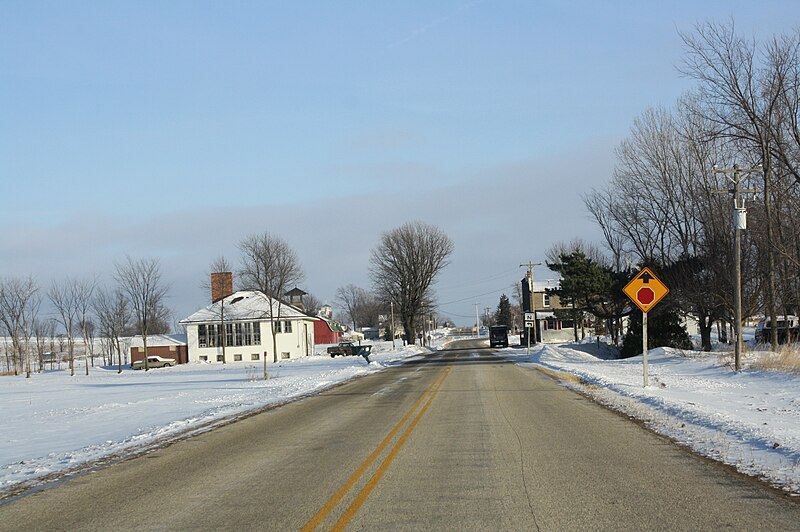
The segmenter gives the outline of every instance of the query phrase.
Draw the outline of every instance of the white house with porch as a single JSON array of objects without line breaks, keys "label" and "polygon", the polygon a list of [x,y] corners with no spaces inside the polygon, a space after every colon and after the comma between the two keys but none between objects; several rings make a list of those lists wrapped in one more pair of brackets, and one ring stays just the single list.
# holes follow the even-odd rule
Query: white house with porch
[{"label": "white house with porch", "polygon": [[[237,291],[219,299],[210,305],[194,313],[179,322],[186,327],[189,362],[228,363],[248,363],[263,362],[264,358],[270,363],[277,360],[295,359],[313,354],[315,318],[288,304],[269,297],[259,291]],[[277,345],[277,357],[273,349],[273,334]]]}]

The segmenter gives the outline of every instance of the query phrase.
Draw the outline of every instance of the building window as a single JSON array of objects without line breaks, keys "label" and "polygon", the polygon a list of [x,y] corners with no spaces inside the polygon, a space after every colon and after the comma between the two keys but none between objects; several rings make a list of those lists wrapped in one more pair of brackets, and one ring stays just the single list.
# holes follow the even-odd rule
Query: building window
[{"label": "building window", "polygon": [[242,361],[242,355],[240,354],[234,354],[234,361]]},{"label": "building window", "polygon": [[290,353],[288,352],[282,352],[281,354],[281,358],[284,359],[289,359],[290,357]]},{"label": "building window", "polygon": [[225,328],[226,332],[226,346],[233,346],[234,344],[234,324],[230,323],[228,323]]},{"label": "building window", "polygon": [[291,333],[292,331],[292,322],[287,320],[283,322],[283,332],[287,333]]},{"label": "building window", "polygon": [[247,322],[243,324],[243,345],[253,345],[252,322]]},{"label": "building window", "polygon": [[207,326],[204,324],[199,324],[198,327],[198,347],[207,347]]},{"label": "building window", "polygon": [[221,344],[221,336],[220,338],[221,327],[219,327],[215,324],[202,324],[198,326],[198,347],[215,347]]},{"label": "building window", "polygon": [[201,355],[199,358],[200,361],[207,362],[208,360],[208,356],[204,355]]},{"label": "building window", "polygon": [[251,361],[256,361],[260,360],[260,354],[256,353],[255,354],[251,354]]},{"label": "building window", "polygon": [[236,323],[234,328],[234,332],[235,336],[233,345],[237,346],[241,346],[245,345],[244,342],[244,325],[246,324],[240,323]]},{"label": "building window", "polygon": [[544,294],[543,295],[543,306],[546,307],[550,307],[551,304],[550,299],[550,295],[546,293]]},{"label": "building window", "polygon": [[217,355],[217,362],[223,362],[224,360],[224,359],[223,355],[219,354],[221,355]]},{"label": "building window", "polygon": [[[241,322],[239,323],[226,323],[224,327],[225,333],[225,345],[230,347],[237,346],[260,345],[261,341],[260,334],[260,322]],[[217,347],[222,346],[222,334],[223,328],[222,324],[200,324],[198,327],[198,347]]]}]

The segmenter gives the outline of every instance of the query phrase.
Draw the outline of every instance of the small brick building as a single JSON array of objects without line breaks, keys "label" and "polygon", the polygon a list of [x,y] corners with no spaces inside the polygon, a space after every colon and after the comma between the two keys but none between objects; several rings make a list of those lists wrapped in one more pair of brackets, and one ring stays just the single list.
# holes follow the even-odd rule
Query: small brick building
[{"label": "small brick building", "polygon": [[[149,356],[159,356],[163,358],[171,358],[175,359],[177,364],[184,364],[188,362],[188,349],[187,336],[182,334],[174,334],[172,335],[158,335],[148,336],[147,340]],[[135,336],[132,340],[130,350],[130,359],[131,363],[144,359],[144,345],[142,336]]]}]

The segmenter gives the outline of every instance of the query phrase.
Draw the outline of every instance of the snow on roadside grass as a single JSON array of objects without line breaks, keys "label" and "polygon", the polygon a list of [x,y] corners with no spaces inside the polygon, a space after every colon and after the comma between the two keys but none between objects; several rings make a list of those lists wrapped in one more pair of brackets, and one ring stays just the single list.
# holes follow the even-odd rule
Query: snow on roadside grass
[{"label": "snow on roadside grass", "polygon": [[34,375],[29,380],[22,377],[0,377],[0,493],[24,485],[33,485],[52,474],[68,471],[98,460],[139,450],[167,438],[223,421],[227,418],[313,392],[358,376],[379,371],[393,363],[426,351],[413,345],[392,350],[391,342],[381,342],[374,345],[369,365],[362,357],[341,357],[315,356],[268,365],[269,379],[263,381],[263,365],[230,364],[226,365],[192,364],[153,370],[148,372],[126,369],[120,374],[113,368],[92,368],[88,377],[81,374],[71,377],[63,370]]},{"label": "snow on roadside grass", "polygon": [[701,454],[733,466],[742,473],[761,478],[794,495],[800,495],[800,377],[796,374],[756,369],[754,363],[762,357],[758,354],[751,355],[744,371],[736,373],[731,370],[729,358],[716,353],[684,352],[661,348],[652,350],[648,355],[650,386],[643,388],[642,356],[621,360],[601,360],[591,355],[594,346],[590,344],[556,346],[536,346],[527,357],[524,350],[511,350],[523,364],[535,364],[546,368],[570,373],[579,377],[582,384],[566,383],[601,403],[646,423],[650,428]]}]

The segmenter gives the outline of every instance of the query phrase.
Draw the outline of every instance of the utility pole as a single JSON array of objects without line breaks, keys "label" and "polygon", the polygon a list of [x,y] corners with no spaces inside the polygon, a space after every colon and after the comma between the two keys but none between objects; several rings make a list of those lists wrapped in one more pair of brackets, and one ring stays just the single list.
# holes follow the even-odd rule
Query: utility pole
[{"label": "utility pole", "polygon": [[393,351],[395,348],[395,322],[394,318],[393,301],[390,301],[391,317],[391,324],[390,328],[391,328]]},{"label": "utility pole", "polygon": [[534,318],[533,335],[533,343],[537,343],[537,331],[538,321],[536,318],[536,309],[535,294],[533,270],[535,266],[539,266],[543,263],[534,263],[530,261],[526,264],[521,264],[520,267],[528,267],[526,277],[527,277],[530,290],[530,308]]},{"label": "utility pole", "polygon": [[476,337],[480,337],[479,313],[479,304],[475,302],[476,320]]},{"label": "utility pole", "polygon": [[764,169],[760,166],[754,168],[742,169],[735,163],[732,169],[720,169],[714,166],[714,172],[725,174],[731,185],[727,191],[733,195],[733,207],[732,214],[734,234],[734,300],[735,342],[734,354],[735,364],[735,371],[741,371],[741,354],[743,349],[742,326],[742,291],[741,268],[741,231],[746,229],[746,209],[743,194],[757,192],[757,190],[741,190],[740,185],[741,173],[762,173]]}]

